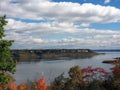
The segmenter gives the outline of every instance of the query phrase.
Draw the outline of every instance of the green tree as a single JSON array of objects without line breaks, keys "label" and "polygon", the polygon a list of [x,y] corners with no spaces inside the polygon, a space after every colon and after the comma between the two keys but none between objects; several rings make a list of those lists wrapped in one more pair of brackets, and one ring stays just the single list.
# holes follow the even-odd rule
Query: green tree
[{"label": "green tree", "polygon": [[[82,80],[83,74],[81,68],[79,66],[75,66],[71,68],[70,68],[69,72],[67,73],[69,73],[69,77],[65,84],[64,90],[80,90],[84,90],[83,84],[84,84]],[[83,89],[81,89],[81,88],[82,88]]]},{"label": "green tree", "polygon": [[14,40],[4,40],[5,34],[5,29],[4,31],[5,27],[6,23],[7,25],[6,16],[1,16],[0,19],[0,83],[3,87],[3,90],[5,89],[5,85],[6,85],[11,81],[13,80],[12,74],[14,74],[16,69],[16,61],[12,59],[10,51],[10,46],[12,45],[13,41]]}]

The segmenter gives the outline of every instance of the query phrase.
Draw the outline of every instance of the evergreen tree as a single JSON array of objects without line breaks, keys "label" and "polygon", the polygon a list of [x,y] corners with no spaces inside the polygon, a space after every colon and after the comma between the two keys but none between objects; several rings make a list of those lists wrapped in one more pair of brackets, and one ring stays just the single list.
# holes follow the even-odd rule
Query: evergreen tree
[{"label": "evergreen tree", "polygon": [[4,30],[6,23],[7,25],[6,16],[1,16],[0,19],[0,83],[3,87],[3,90],[4,90],[5,86],[6,85],[11,81],[13,80],[12,74],[14,74],[16,69],[16,61],[12,59],[10,49],[11,44],[12,46],[13,40],[4,40],[5,34],[4,32],[6,31]]}]

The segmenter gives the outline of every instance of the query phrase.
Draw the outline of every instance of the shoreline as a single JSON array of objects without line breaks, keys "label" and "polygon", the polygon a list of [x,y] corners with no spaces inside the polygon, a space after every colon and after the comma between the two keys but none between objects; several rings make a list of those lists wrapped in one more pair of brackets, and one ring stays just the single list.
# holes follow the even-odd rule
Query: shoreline
[{"label": "shoreline", "polygon": [[66,59],[66,60],[75,59],[79,59],[90,58],[97,55],[104,54],[102,53],[98,53],[89,49],[43,49],[45,50],[41,49],[39,51],[39,49],[37,50],[11,50],[12,55],[13,59],[18,61],[19,62],[29,62],[33,61],[33,62],[44,60],[55,60],[53,59],[57,60],[61,60]]},{"label": "shoreline", "polygon": [[101,63],[111,64],[120,63],[120,57],[116,57],[116,58],[113,59],[115,60],[105,60]]}]

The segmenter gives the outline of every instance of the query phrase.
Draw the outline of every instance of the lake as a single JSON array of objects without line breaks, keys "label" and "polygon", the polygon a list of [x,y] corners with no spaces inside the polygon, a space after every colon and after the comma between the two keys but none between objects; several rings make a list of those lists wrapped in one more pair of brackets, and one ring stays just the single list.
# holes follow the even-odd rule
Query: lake
[{"label": "lake", "polygon": [[110,70],[108,69],[114,66],[110,64],[106,64],[102,63],[102,61],[107,60],[112,60],[116,57],[120,57],[120,52],[104,52],[107,54],[98,55],[91,58],[84,59],[80,59],[64,60],[55,60],[45,61],[35,62],[31,62],[21,63],[17,64],[17,70],[14,76],[16,80],[16,83],[19,84],[23,82],[25,82],[29,79],[30,80],[38,80],[41,76],[45,76],[48,83],[54,80],[54,78],[58,76],[59,75],[64,72],[66,77],[69,74],[67,74],[70,68],[74,66],[78,65],[82,68],[89,67],[87,66],[97,67],[101,67],[108,71]]}]

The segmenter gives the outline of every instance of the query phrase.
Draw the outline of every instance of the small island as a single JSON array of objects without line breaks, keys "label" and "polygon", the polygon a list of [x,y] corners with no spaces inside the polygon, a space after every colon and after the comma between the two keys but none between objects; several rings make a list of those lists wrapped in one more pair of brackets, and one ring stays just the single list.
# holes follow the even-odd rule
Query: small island
[{"label": "small island", "polygon": [[116,60],[105,60],[101,63],[105,63],[112,64],[119,63],[120,61],[120,57],[115,57],[117,58],[113,58]]},{"label": "small island", "polygon": [[56,60],[71,59],[86,58],[90,58],[94,56],[100,54],[98,53],[97,53],[89,49],[33,49],[29,50],[25,49],[27,50],[11,50],[12,56],[13,58],[19,62],[26,62],[33,61],[48,60]]}]

